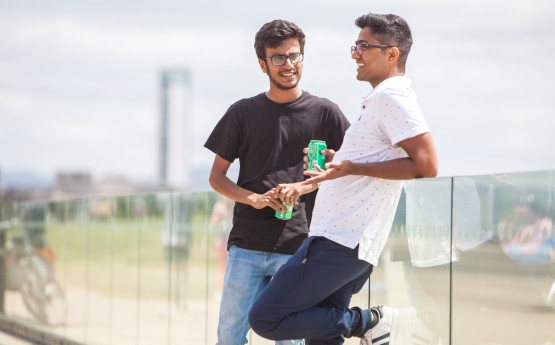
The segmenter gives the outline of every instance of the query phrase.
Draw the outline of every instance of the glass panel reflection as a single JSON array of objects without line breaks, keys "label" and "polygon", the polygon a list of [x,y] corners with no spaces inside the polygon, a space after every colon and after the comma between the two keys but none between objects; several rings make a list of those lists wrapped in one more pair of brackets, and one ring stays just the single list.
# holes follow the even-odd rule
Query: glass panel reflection
[{"label": "glass panel reflection", "polygon": [[[1,287],[0,310],[6,315],[30,322],[39,328],[88,344],[214,344],[227,254],[227,237],[231,226],[233,202],[213,192],[195,192],[88,198],[57,202],[0,203]],[[555,261],[553,223],[554,214],[555,180],[553,171],[503,175],[426,179],[407,182],[399,205],[390,237],[369,284],[352,299],[352,305],[390,305],[400,310],[397,345],[496,344],[510,345],[515,344],[548,345],[555,341]],[[254,345],[274,344],[251,333],[248,342]],[[359,340],[351,338],[345,344],[358,344]]]},{"label": "glass panel reflection", "polygon": [[[453,266],[453,344],[547,344],[555,340],[555,312],[549,295],[555,281],[555,266],[553,253],[553,174],[549,172],[530,173],[453,179],[455,186],[472,180],[478,193],[481,218],[481,229],[466,226],[459,221],[454,222],[455,233],[459,238],[468,239],[478,238],[476,231],[480,230],[480,240],[485,231],[486,238],[460,252],[460,258]],[[466,202],[461,191],[455,188],[454,202],[455,215]]]},{"label": "glass panel reflection", "polygon": [[[403,194],[399,204],[390,237],[379,264],[371,278],[372,288],[371,305],[383,304],[392,306],[399,309],[398,342],[402,344],[447,344],[449,339],[449,293],[451,250],[453,244],[451,238],[451,178],[425,179],[406,182]],[[383,284],[375,279],[383,275]]]}]

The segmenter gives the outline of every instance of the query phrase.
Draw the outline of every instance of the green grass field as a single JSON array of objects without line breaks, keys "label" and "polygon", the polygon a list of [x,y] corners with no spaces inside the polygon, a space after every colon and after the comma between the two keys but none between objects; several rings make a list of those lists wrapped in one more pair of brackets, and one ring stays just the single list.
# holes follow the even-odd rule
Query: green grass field
[{"label": "green grass field", "polygon": [[197,219],[188,224],[182,224],[181,229],[187,236],[187,248],[172,253],[164,246],[163,241],[165,225],[161,217],[144,220],[125,220],[94,222],[78,222],[50,223],[46,228],[46,244],[54,251],[56,259],[55,264],[56,275],[61,284],[68,287],[75,287],[113,296],[135,298],[140,294],[141,298],[167,299],[169,295],[174,296],[179,292],[189,298],[205,298],[206,294],[214,294],[215,285],[219,280],[218,264],[214,249],[214,241],[217,231],[201,219]]}]

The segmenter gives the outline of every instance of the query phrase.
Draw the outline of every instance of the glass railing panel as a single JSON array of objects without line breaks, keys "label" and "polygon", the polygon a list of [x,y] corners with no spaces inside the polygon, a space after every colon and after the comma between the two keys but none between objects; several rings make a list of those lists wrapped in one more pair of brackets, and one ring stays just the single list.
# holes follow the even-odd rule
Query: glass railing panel
[{"label": "glass railing panel", "polygon": [[165,225],[165,210],[171,197],[170,193],[156,196],[152,195],[135,195],[130,198],[130,216],[133,220],[133,225],[136,229],[137,243],[137,311],[137,344],[150,344],[157,343],[168,344],[168,327],[169,323],[168,306],[168,301],[170,262],[167,256],[172,254],[166,245],[164,234],[167,229]]},{"label": "glass railing panel", "polygon": [[69,310],[70,306],[67,293],[68,287],[68,257],[70,248],[68,233],[68,228],[67,224],[75,221],[67,217],[70,208],[68,202],[49,202],[47,213],[47,236],[46,241],[47,245],[53,254],[55,261],[53,272],[53,278],[61,291],[60,295],[64,299],[59,302],[58,313],[58,321],[54,321],[54,323],[52,331],[59,334],[66,334],[66,327],[68,323]]},{"label": "glass railing panel", "polygon": [[198,210],[203,208],[206,201],[204,197],[196,195],[183,193],[174,193],[172,200],[171,214],[168,213],[165,240],[170,265],[170,293],[169,306],[171,313],[171,323],[170,332],[171,343],[177,344],[187,342],[205,343],[205,321],[206,317],[205,302],[206,264],[205,266],[206,247],[202,238],[204,234],[194,230],[199,230],[196,225]]},{"label": "glass railing panel", "polygon": [[[350,302],[350,307],[370,308],[370,302],[371,282],[373,283],[371,288],[375,289],[383,286],[377,280],[375,281],[369,279],[361,289],[358,293],[354,294]],[[346,338],[344,344],[347,345],[360,345],[360,339],[354,337],[352,338]],[[267,344],[270,345],[270,343]]]},{"label": "glass railing panel", "polygon": [[87,314],[88,302],[87,302],[89,279],[88,263],[89,249],[90,217],[89,211],[90,199],[79,199],[66,202],[64,220],[58,223],[53,216],[49,223],[48,234],[48,242],[56,256],[56,276],[64,290],[65,297],[67,302],[67,312],[62,333],[78,341],[87,341]]},{"label": "glass railing panel", "polygon": [[[232,224],[232,218],[234,203],[233,201],[218,194],[212,192],[209,207],[210,211],[208,215],[209,232],[211,236],[208,244],[210,251],[210,274],[209,279],[211,290],[207,297],[208,299],[207,304],[209,305],[207,319],[207,336],[208,344],[215,344],[217,340],[216,333],[218,325],[219,311],[223,287],[225,270],[227,262],[227,243]],[[252,331],[249,335],[249,343],[254,345],[257,340],[256,336]]]},{"label": "glass railing panel", "polygon": [[140,288],[139,284],[140,256],[140,238],[138,221],[135,217],[134,196],[122,196],[114,199],[115,205],[113,216],[114,224],[112,238],[114,251],[111,268],[112,280],[112,323],[111,340],[112,344],[124,344],[132,341],[137,343],[139,327],[139,308]]},{"label": "glass railing panel", "polygon": [[206,285],[206,340],[207,344],[214,344],[218,341],[216,332],[217,328],[223,283],[223,277],[222,272],[225,272],[225,267],[227,260],[227,243],[228,233],[231,228],[233,207],[234,203],[227,199],[216,193],[205,193],[206,197],[205,209],[203,212],[203,217],[205,224],[206,242],[205,240],[207,254],[205,263],[207,268]]},{"label": "glass railing panel", "polygon": [[[457,244],[453,262],[452,344],[502,344],[506,345],[529,344],[547,345],[555,339],[555,307],[549,293],[555,294],[555,268],[553,244],[553,216],[554,178],[552,172],[535,172],[496,176],[460,177],[454,178],[454,214],[462,214],[466,216],[454,219],[454,238]],[[472,224],[478,209],[480,226]]]},{"label": "glass railing panel", "polygon": [[[200,247],[195,241],[192,224],[197,207],[195,198],[192,194],[182,193],[173,193],[165,208],[163,243],[167,266],[169,286],[167,304],[170,322],[168,332],[171,345],[187,342],[189,338],[200,343],[204,343],[204,321],[205,317],[204,298],[203,294],[197,295],[197,288],[204,292],[204,275],[195,268],[190,264],[199,258],[203,261],[204,255],[198,253],[204,249],[202,243]],[[202,270],[206,269],[201,263]]]},{"label": "glass railing panel", "polygon": [[31,269],[33,260],[31,258],[35,256],[34,249],[30,241],[30,237],[24,227],[28,226],[29,220],[26,221],[24,226],[24,211],[20,204],[14,204],[3,207],[3,222],[2,226],[4,235],[4,249],[3,256],[5,273],[3,275],[3,283],[5,290],[3,304],[5,314],[11,316],[15,316],[32,322],[36,320],[31,309],[27,308],[25,302],[26,300],[31,305],[31,296],[23,291],[29,291],[30,281],[39,275],[35,274],[26,274],[26,272],[36,272],[37,270]]},{"label": "glass railing panel", "polygon": [[[0,290],[3,292],[7,291],[8,285],[12,284],[14,278],[9,278],[15,274],[13,269],[9,270],[9,264],[14,261],[8,257],[6,247],[7,241],[12,228],[11,219],[11,211],[10,213],[11,204],[0,202],[0,248],[2,248],[2,253],[0,256],[0,267],[3,267],[2,274],[0,274]],[[0,313],[4,315],[6,312],[6,293],[2,293],[0,296]]]},{"label": "glass railing panel", "polygon": [[4,292],[2,298],[2,313],[6,315],[14,315],[18,304],[22,310],[25,308],[21,299],[20,290],[22,284],[23,278],[22,272],[19,268],[18,261],[19,253],[23,253],[18,244],[22,242],[18,238],[20,235],[21,229],[19,219],[18,205],[4,203],[1,207],[1,230],[3,254],[2,256],[4,272],[0,277],[2,281],[1,285]]},{"label": "glass railing panel", "polygon": [[110,270],[114,251],[113,242],[114,224],[111,211],[115,208],[112,198],[90,198],[88,205],[88,219],[85,226],[86,256],[85,266],[86,272],[85,300],[86,340],[87,344],[109,344],[112,318],[111,309],[112,277]]},{"label": "glass railing panel", "polygon": [[231,227],[234,202],[216,193],[206,193],[206,207],[203,218],[205,222],[207,256],[206,259],[207,272],[206,283],[206,303],[207,307],[206,318],[206,340],[207,344],[214,344],[218,341],[216,332],[217,328],[223,283],[223,274],[227,260],[227,243],[228,233]]},{"label": "glass railing panel", "polygon": [[449,310],[451,243],[451,178],[442,178],[407,181],[398,206],[390,236],[379,261],[372,274],[370,288],[372,305],[388,305],[399,310],[398,344],[448,344],[449,334]]},{"label": "glass railing panel", "polygon": [[50,205],[45,202],[20,203],[2,204],[2,257],[4,261],[2,278],[3,282],[3,310],[7,315],[26,320],[50,331],[63,332],[67,314],[67,306],[63,283],[60,279],[62,269],[59,256],[61,248],[58,235],[60,232],[50,231],[53,222],[50,218]]},{"label": "glass railing panel", "polygon": [[[4,245],[2,256],[4,270],[0,283],[5,289],[0,305],[5,315],[32,322],[38,327],[86,344],[214,344],[227,252],[227,238],[231,225],[232,202],[213,192],[194,193],[166,193],[108,198],[91,198],[49,203],[32,202],[0,204],[0,240]],[[504,175],[427,179],[407,181],[389,238],[369,285],[352,298],[352,306],[391,305],[400,311],[398,344],[533,344],[544,345],[555,339],[555,258],[553,226],[555,186],[553,171]],[[40,277],[51,277],[61,292],[58,304],[53,297],[38,310],[29,297]],[[273,344],[250,332],[249,343],[255,345]],[[345,344],[358,344],[358,339],[347,339]],[[50,287],[41,291],[57,291]]]},{"label": "glass railing panel", "polygon": [[67,293],[67,267],[66,262],[68,245],[67,240],[67,230],[65,226],[65,217],[67,210],[67,203],[63,202],[50,202],[44,204],[45,208],[45,234],[42,249],[38,249],[38,253],[47,260],[51,265],[47,279],[43,280],[43,285],[41,289],[46,295],[44,304],[46,320],[46,324],[50,327],[50,331],[59,334],[65,334],[68,320],[69,304]]},{"label": "glass railing panel", "polygon": [[212,266],[214,261],[211,257],[212,249],[212,235],[210,231],[210,213],[215,202],[214,193],[200,193],[188,194],[174,194],[173,207],[173,214],[171,218],[172,248],[171,283],[170,306],[171,313],[170,336],[170,344],[195,343],[201,344],[216,343],[215,338],[207,339],[208,336],[212,337],[215,332],[209,332],[208,322],[212,322],[214,302],[214,293],[211,278]]}]

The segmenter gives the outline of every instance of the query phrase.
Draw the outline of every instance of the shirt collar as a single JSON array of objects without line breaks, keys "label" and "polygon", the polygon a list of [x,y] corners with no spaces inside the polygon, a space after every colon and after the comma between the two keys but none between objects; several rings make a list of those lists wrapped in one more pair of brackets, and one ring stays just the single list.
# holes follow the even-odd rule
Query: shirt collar
[{"label": "shirt collar", "polygon": [[398,84],[398,83],[402,83],[408,86],[410,86],[412,82],[410,79],[405,76],[395,76],[386,79],[379,84],[366,95],[362,97],[362,102],[364,103],[368,102],[373,93],[378,91],[384,88],[386,88],[393,83]]}]

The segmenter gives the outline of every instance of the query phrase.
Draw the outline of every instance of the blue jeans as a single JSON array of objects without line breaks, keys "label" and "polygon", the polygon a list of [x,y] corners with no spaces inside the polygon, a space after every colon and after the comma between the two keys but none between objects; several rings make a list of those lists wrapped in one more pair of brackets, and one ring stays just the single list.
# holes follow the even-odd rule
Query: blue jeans
[{"label": "blue jeans", "polygon": [[[218,334],[218,345],[235,345],[246,344],[248,341],[246,337],[250,327],[248,320],[248,314],[255,300],[277,271],[292,255],[288,255],[248,250],[232,246],[229,250],[219,315]],[[285,345],[303,345],[303,340],[287,340],[276,342],[276,344]]]},{"label": "blue jeans", "polygon": [[282,266],[251,308],[249,320],[254,331],[265,338],[275,340],[297,338],[304,338],[307,345],[330,345],[343,344],[346,337],[362,337],[369,328],[372,318],[370,310],[357,307],[348,308],[353,294],[359,292],[371,274],[373,267],[370,263],[358,259],[358,247],[352,249],[341,245],[322,237],[310,237],[305,240],[295,254]]}]

